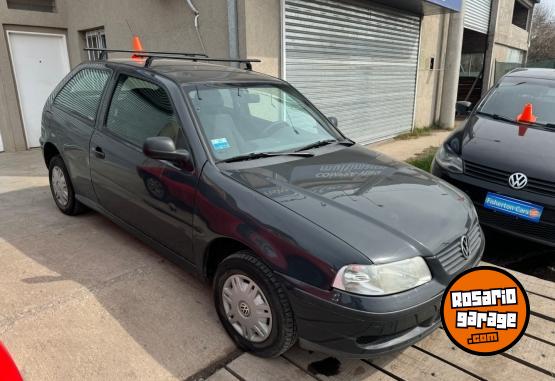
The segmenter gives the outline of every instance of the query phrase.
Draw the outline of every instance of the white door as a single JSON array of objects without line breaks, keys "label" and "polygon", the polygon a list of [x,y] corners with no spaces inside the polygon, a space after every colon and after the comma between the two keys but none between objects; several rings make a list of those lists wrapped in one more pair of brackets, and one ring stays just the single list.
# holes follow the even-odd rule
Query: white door
[{"label": "white door", "polygon": [[359,143],[368,143],[384,139],[409,131],[413,124],[420,31],[420,16],[370,2],[326,0],[284,0],[285,19],[284,26],[285,48],[285,78],[298,88],[327,115],[338,117],[340,130]]},{"label": "white door", "polygon": [[44,105],[48,97],[57,85],[70,70],[66,41],[64,35],[11,31],[7,32],[12,64],[15,76],[19,100],[28,148],[38,147],[41,130],[41,118]]}]

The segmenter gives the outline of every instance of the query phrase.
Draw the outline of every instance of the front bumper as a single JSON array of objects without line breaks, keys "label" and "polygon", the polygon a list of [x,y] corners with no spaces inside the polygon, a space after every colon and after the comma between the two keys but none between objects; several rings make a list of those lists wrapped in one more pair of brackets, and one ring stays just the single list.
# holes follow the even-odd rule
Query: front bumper
[{"label": "front bumper", "polygon": [[[297,284],[290,283],[290,279],[283,279],[293,308],[301,347],[343,358],[371,358],[399,351],[419,341],[434,331],[441,323],[440,310],[443,291],[447,285],[457,274],[447,276],[443,274],[424,285],[402,293],[378,297],[359,296],[333,289],[327,297]],[[478,253],[459,272],[475,266],[481,261],[484,248],[483,244]],[[426,258],[431,268],[435,258]]]},{"label": "front bumper", "polygon": [[[472,177],[465,174],[455,174],[447,171],[434,162],[432,165],[432,173],[436,176],[446,181],[465,192],[471,199],[476,207],[481,225],[485,226],[519,237],[550,246],[555,247],[555,203],[555,199],[544,195],[536,194],[522,190],[514,190],[508,186],[490,182]],[[532,222],[516,217],[497,212],[484,208],[484,202],[488,192],[498,193],[504,195],[543,206],[544,210],[541,221],[537,223]]]},{"label": "front bumper", "polygon": [[433,332],[441,322],[439,313],[441,304],[442,293],[437,295],[428,301],[407,310],[385,313],[379,313],[365,312],[347,308],[317,299],[297,289],[289,294],[295,314],[300,341],[300,346],[307,350],[312,350],[343,358],[369,358],[383,355],[401,350],[413,344]]}]

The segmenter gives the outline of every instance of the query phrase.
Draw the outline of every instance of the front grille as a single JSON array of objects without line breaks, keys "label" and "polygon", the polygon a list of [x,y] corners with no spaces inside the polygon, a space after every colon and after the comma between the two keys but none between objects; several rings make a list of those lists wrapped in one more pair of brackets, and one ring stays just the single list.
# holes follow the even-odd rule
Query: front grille
[{"label": "front grille", "polygon": [[[465,161],[464,165],[465,175],[494,183],[508,186],[508,181],[513,172],[504,171],[472,162]],[[532,178],[528,178],[528,185],[522,190],[530,192],[555,197],[555,182],[546,181]]]},{"label": "front grille", "polygon": [[477,208],[480,222],[486,225],[517,233],[526,236],[555,244],[555,224],[546,222],[542,215],[542,222],[538,223],[535,223],[515,217],[492,211],[480,207]]},{"label": "front grille", "polygon": [[482,243],[482,234],[479,223],[476,223],[468,232],[467,236],[468,236],[470,251],[470,258],[465,258],[462,253],[461,243],[460,239],[457,240],[448,246],[448,247],[438,254],[437,258],[445,271],[449,274],[454,274],[463,268],[478,252]]}]

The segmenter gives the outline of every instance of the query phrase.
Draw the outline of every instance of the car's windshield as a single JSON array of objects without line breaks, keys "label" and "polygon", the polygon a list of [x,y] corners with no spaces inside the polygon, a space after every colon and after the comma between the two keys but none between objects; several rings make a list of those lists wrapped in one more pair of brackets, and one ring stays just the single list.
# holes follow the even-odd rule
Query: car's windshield
[{"label": "car's windshield", "polygon": [[292,152],[317,142],[342,139],[318,112],[287,86],[263,85],[241,85],[202,85],[186,88],[187,94],[193,106],[203,133],[216,159],[220,161],[253,153],[264,153]]},{"label": "car's windshield", "polygon": [[532,104],[534,114],[537,118],[537,123],[542,124],[551,124],[555,123],[555,81],[513,77],[509,77],[502,81],[485,102],[478,111],[487,114],[516,121],[518,115],[520,115],[527,104]]}]

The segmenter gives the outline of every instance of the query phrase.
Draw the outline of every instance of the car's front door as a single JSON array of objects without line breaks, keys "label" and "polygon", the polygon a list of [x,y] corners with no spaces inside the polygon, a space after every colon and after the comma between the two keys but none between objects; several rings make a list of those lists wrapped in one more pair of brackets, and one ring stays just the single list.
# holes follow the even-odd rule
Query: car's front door
[{"label": "car's front door", "polygon": [[194,196],[196,192],[196,177],[195,172],[168,162],[147,158],[142,151],[142,146],[148,137],[163,136],[172,137],[178,149],[187,149],[187,143],[177,115],[167,91],[159,84],[137,77],[121,73],[116,82],[111,99],[107,106],[103,126],[95,131],[91,141],[91,176],[95,192],[102,207],[115,216],[187,259],[192,260],[192,225]]}]

